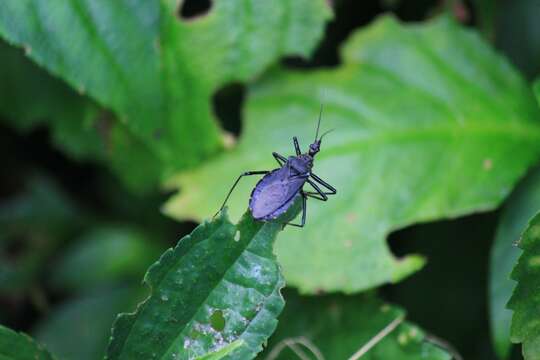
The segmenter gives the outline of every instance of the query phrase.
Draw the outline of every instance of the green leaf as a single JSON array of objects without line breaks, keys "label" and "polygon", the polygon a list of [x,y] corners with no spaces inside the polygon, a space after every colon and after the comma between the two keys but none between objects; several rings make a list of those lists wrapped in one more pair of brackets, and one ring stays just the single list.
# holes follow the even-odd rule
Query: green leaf
[{"label": "green leaf", "polygon": [[52,360],[55,358],[47,352],[43,347],[38,344],[31,338],[25,334],[16,332],[1,325],[0,326],[0,359],[3,360]]},{"label": "green leaf", "polygon": [[[493,2],[496,12],[495,22],[496,26],[496,32],[495,41],[497,48],[507,55],[512,62],[529,78],[533,78],[540,75],[540,38],[537,36],[540,31],[540,25],[537,20],[537,16],[539,9],[537,0],[521,0],[519,1],[513,1]],[[520,39],[520,41],[515,41],[515,39]]]},{"label": "green leaf", "polygon": [[[36,175],[28,177],[24,191],[0,203],[0,291],[8,292],[12,295],[17,292],[29,288],[42,273],[47,261],[62,242],[79,230],[87,220],[86,215],[53,181],[45,176]],[[10,248],[20,249],[20,251],[13,253]]]},{"label": "green leaf", "polygon": [[[162,249],[151,241],[148,235],[138,228],[116,225],[97,227],[86,233],[68,249],[59,260],[51,275],[52,283],[59,288],[79,290],[88,290],[88,288],[97,286],[107,282],[140,277],[149,265],[159,257]],[[91,268],[91,271],[84,271]]]},{"label": "green leaf", "polygon": [[69,233],[86,221],[84,212],[68,196],[52,178],[41,174],[32,174],[28,176],[21,192],[3,201],[0,206],[0,228],[4,234],[24,232],[29,231],[57,233],[63,234]]},{"label": "green leaf", "polygon": [[[104,107],[113,110],[130,131],[151,150],[160,161],[159,165],[164,172],[195,164],[201,159],[217,151],[221,146],[219,129],[211,107],[211,96],[221,86],[232,81],[244,81],[253,77],[274,61],[285,55],[295,54],[308,55],[322,35],[324,23],[331,15],[324,0],[279,0],[270,3],[244,0],[216,1],[208,14],[193,21],[180,20],[177,15],[178,1],[157,1],[135,0],[114,1],[104,0],[92,1],[76,0],[66,3],[61,0],[7,0],[0,15],[0,35],[11,43],[24,48],[29,57],[53,74],[63,79],[81,93],[87,94]],[[136,158],[130,158],[130,165],[138,166]]]},{"label": "green leaf", "polygon": [[20,131],[29,131],[36,127],[45,125],[49,127],[54,145],[75,160],[90,160],[107,164],[124,182],[130,188],[136,190],[145,190],[156,181],[159,171],[157,160],[141,142],[136,140],[127,129],[108,112],[100,108],[88,99],[78,94],[59,79],[55,79],[24,56],[21,50],[12,47],[0,41],[0,102],[0,111],[3,120]]},{"label": "green leaf", "polygon": [[490,302],[490,319],[491,333],[496,352],[500,358],[508,357],[510,350],[510,336],[511,312],[505,308],[515,286],[515,282],[510,279],[510,274],[521,252],[514,245],[531,218],[540,210],[540,168],[535,171],[528,175],[522,183],[516,188],[505,207],[498,225],[493,246],[491,251],[489,288]]},{"label": "green leaf", "polygon": [[522,350],[525,360],[533,360],[540,359],[540,323],[538,320],[540,316],[540,220],[540,214],[537,214],[529,223],[519,242],[519,246],[523,251],[519,258],[518,262],[512,271],[511,278],[518,282],[507,305],[513,311],[511,329],[511,341],[515,343],[522,343]]},{"label": "green leaf", "polygon": [[274,222],[266,223],[255,221],[247,212],[238,225],[231,224],[224,213],[211,222],[204,222],[189,235],[180,240],[176,247],[165,252],[157,263],[151,266],[143,280],[152,290],[150,297],[140,306],[135,314],[123,314],[116,320],[108,351],[107,359],[190,359],[218,349],[239,339],[245,341],[245,346],[236,349],[229,359],[251,359],[262,350],[262,345],[274,330],[277,323],[276,319],[284,304],[280,291],[284,283],[273,253],[273,242],[283,223],[298,214],[299,205],[298,201],[289,212]]},{"label": "green leaf", "polygon": [[104,288],[88,292],[71,299],[53,308],[51,312],[38,322],[32,333],[43,344],[62,360],[102,360],[105,352],[110,334],[110,329],[117,314],[128,308],[134,308],[138,300],[142,299],[141,292],[125,286],[117,286],[113,288]]},{"label": "green leaf", "polygon": [[197,358],[196,360],[217,360],[221,359],[230,354],[235,350],[243,345],[245,343],[241,340],[237,340],[225,346],[219,350]]},{"label": "green leaf", "polygon": [[473,0],[472,2],[475,12],[475,14],[478,18],[478,26],[485,37],[491,42],[495,39],[495,27],[496,23],[498,6],[499,4],[490,0]]},{"label": "green leaf", "polygon": [[[408,322],[399,322],[406,315],[402,309],[385,303],[370,295],[364,295],[352,297],[334,296],[300,297],[290,292],[286,293],[287,302],[275,334],[271,337],[266,352],[260,355],[260,359],[274,360],[283,359],[296,359],[293,350],[294,345],[306,354],[318,352],[326,359],[348,359],[384,329],[392,330],[379,342],[362,356],[361,360],[380,359],[391,359],[408,360],[426,359],[434,360],[451,359],[450,355],[439,347],[425,341],[426,336],[423,330]],[[394,330],[388,326],[395,321],[398,325]]]},{"label": "green leaf", "polygon": [[76,158],[94,157],[98,159],[103,156],[102,142],[94,127],[94,118],[98,117],[99,109],[89,101],[78,95],[59,80],[53,78],[44,71],[40,69],[24,56],[21,50],[12,47],[0,41],[0,76],[3,80],[0,84],[0,112],[10,124],[19,130],[27,131],[48,121],[52,131],[55,144]]},{"label": "green leaf", "polygon": [[[540,136],[539,110],[528,86],[509,64],[490,49],[477,34],[443,18],[420,25],[404,25],[388,15],[352,35],[342,51],[343,64],[339,68],[310,71],[275,70],[250,89],[245,114],[244,136],[236,149],[198,169],[180,174],[169,185],[182,191],[165,205],[165,212],[178,219],[202,219],[217,208],[237,175],[244,171],[268,169],[277,166],[271,155],[272,150],[287,155],[292,153],[291,136],[299,135],[304,151],[313,138],[320,103],[324,104],[322,129],[337,128],[323,139],[321,152],[316,156],[314,172],[338,189],[338,194],[325,203],[309,201],[307,225],[302,231],[288,232],[276,243],[276,251],[288,283],[309,294],[320,290],[354,292],[389,282],[397,282],[422,267],[424,259],[416,255],[395,259],[384,240],[390,232],[410,224],[495,208],[507,195],[516,181],[538,157]],[[233,219],[245,208],[252,181],[241,182],[230,202]]]},{"label": "green leaf", "polygon": [[537,100],[540,105],[540,78],[538,78],[533,84],[533,90]]}]

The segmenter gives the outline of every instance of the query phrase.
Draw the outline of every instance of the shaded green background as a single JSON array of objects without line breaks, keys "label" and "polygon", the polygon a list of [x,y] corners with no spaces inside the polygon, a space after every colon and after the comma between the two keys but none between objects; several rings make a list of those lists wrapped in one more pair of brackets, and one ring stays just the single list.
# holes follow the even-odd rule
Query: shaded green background
[{"label": "shaded green background", "polygon": [[[70,356],[71,349],[61,347],[67,335],[79,337],[86,342],[75,351],[84,351],[87,359],[100,358],[114,314],[128,309],[144,296],[138,284],[146,268],[161,251],[170,246],[194,227],[194,223],[173,221],[156,211],[169,196],[156,190],[140,196],[127,190],[107,168],[95,161],[70,159],[53,145],[50,129],[43,125],[24,133],[13,130],[9,117],[4,114],[0,126],[0,157],[3,167],[0,177],[0,236],[2,243],[0,266],[0,323],[32,334],[49,344],[50,349]],[[389,240],[392,250],[398,255],[416,252],[427,256],[428,264],[422,271],[396,285],[386,286],[381,291],[382,297],[407,309],[409,320],[453,344],[466,359],[495,359],[488,324],[488,265],[490,249],[500,214],[496,211],[452,220],[416,225],[393,233]],[[538,2],[532,0],[458,2],[395,0],[365,1],[335,0],[335,18],[329,25],[312,59],[285,58],[280,61],[290,68],[332,67],[339,64],[338,47],[352,31],[365,25],[385,11],[391,11],[404,21],[421,21],[450,5],[468,26],[476,27],[530,79],[536,77],[540,69],[540,46],[538,34]],[[213,108],[225,129],[235,134],[241,134],[241,109],[246,89],[240,84],[227,84],[214,94]],[[105,263],[101,255],[110,252],[109,248],[89,250],[83,246],[96,227],[109,229],[111,237],[118,236],[118,230],[129,240],[119,242],[117,253],[130,252],[132,263],[116,266],[114,256]],[[87,268],[108,269],[78,285],[68,276],[71,271],[65,259],[77,252]],[[191,0],[182,8],[184,16],[192,16],[205,9],[204,3]],[[22,104],[36,95],[26,93],[12,100]],[[516,346],[512,352],[512,359],[521,359],[520,351]],[[2,44],[0,51],[10,51]]]}]

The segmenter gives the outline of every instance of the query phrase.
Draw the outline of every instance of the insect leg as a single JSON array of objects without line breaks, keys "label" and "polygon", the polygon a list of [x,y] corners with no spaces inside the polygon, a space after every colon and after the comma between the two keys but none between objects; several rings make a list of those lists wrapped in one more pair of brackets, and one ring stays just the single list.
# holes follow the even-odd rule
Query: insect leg
[{"label": "insect leg", "polygon": [[301,222],[300,224],[296,224],[291,222],[286,223],[283,225],[289,225],[297,227],[304,227],[306,219],[307,199],[307,198],[306,194],[302,191],[301,193],[302,199],[302,213]]},{"label": "insect leg", "polygon": [[308,192],[310,191],[303,192],[309,197],[311,197],[322,201],[326,201],[328,200],[327,193],[324,192],[317,186],[318,185],[309,179],[307,179],[307,183],[308,183],[317,191],[315,192]]},{"label": "insect leg", "polygon": [[223,203],[220,208],[213,217],[215,218],[216,215],[220,213],[226,204],[230,196],[242,177],[247,176],[256,175],[260,175],[269,173],[271,171],[249,171],[243,173],[238,177],[229,191]]},{"label": "insect leg", "polygon": [[284,166],[282,165],[288,160],[285,157],[275,152],[272,153],[273,156],[276,160],[280,166]]},{"label": "insect leg", "polygon": [[298,141],[296,137],[293,137],[293,141],[297,157],[299,155],[301,155],[301,152],[300,147]]},{"label": "insect leg", "polygon": [[331,191],[329,192],[324,192],[328,195],[332,195],[337,193],[337,190],[332,186],[323,180],[315,174],[314,173],[310,173],[310,175],[313,179],[315,181],[329,190]]}]

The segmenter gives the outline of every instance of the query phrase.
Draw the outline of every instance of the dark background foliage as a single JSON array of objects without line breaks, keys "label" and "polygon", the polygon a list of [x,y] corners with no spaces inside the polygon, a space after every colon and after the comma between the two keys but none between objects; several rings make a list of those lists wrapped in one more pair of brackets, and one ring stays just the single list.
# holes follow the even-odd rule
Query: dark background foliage
[{"label": "dark background foliage", "polygon": [[[33,333],[52,312],[81,295],[77,290],[56,286],[48,281],[59,261],[78,238],[96,224],[135,224],[159,250],[169,247],[195,227],[195,223],[174,221],[157,212],[169,194],[158,191],[137,195],[128,190],[104,167],[90,161],[74,161],[53,146],[48,128],[43,126],[25,133],[14,131],[7,121],[0,121],[0,158],[3,168],[0,179],[0,236],[5,239],[1,255],[0,280],[7,280],[11,276],[19,276],[21,287],[0,287],[0,323],[15,329]],[[414,252],[425,254],[429,264],[420,272],[400,283],[382,288],[383,298],[407,308],[409,319],[435,335],[448,341],[467,359],[495,359],[490,341],[487,310],[488,298],[487,283],[489,253],[500,213],[495,211],[461,218],[412,226],[393,233],[389,241],[393,252],[399,255]],[[540,63],[538,1],[496,1],[376,0],[365,1],[335,0],[335,18],[328,26],[323,40],[310,60],[289,57],[281,61],[288,67],[301,68],[334,67],[340,63],[338,48],[352,31],[367,24],[380,14],[389,10],[405,21],[418,21],[449,8],[458,19],[469,26],[479,28],[490,41],[530,78],[538,76]],[[214,94],[214,110],[225,129],[237,135],[242,134],[241,109],[245,95],[244,85],[233,84],[223,87]],[[46,203],[31,190],[36,185],[45,187],[48,194],[54,188],[66,210],[59,214],[46,210],[42,213],[33,213],[21,198],[42,205]],[[120,283],[132,288],[138,282],[149,262],[145,260],[131,271],[104,278],[97,282],[96,289]],[[181,8],[181,16],[188,18],[204,13],[212,5],[207,1],[189,0]],[[80,224],[69,217],[75,213],[82,214]],[[516,347],[512,354],[512,359],[522,358]],[[15,225],[12,220],[17,215],[20,222]],[[37,252],[43,256],[32,256]]]}]

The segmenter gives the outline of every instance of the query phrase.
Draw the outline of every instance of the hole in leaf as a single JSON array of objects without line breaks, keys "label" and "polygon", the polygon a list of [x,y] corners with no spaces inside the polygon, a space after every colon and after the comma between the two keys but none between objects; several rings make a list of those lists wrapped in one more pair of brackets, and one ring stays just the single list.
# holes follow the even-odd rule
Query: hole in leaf
[{"label": "hole in leaf", "polygon": [[241,110],[245,97],[245,86],[239,83],[235,83],[231,84],[228,84],[216,91],[213,97],[212,101],[214,112],[219,120],[223,129],[238,136],[241,131]]},{"label": "hole in leaf", "polygon": [[[466,359],[479,357],[475,345],[480,337],[485,344],[489,342],[487,313],[488,295],[487,285],[490,249],[498,219],[498,212],[478,214],[451,220],[446,220],[411,226],[397,231],[391,234],[389,243],[393,252],[399,257],[407,254],[418,253],[426,257],[428,261],[424,269],[398,284],[383,287],[380,292],[388,302],[398,302],[407,309],[408,317],[419,325],[432,331],[453,344],[460,344],[459,353]],[[429,301],[419,300],[419,294],[429,294]],[[495,354],[487,354],[487,358],[496,358]],[[453,294],[451,298],[444,294],[449,293]]]},{"label": "hole in leaf", "polygon": [[225,327],[225,319],[221,310],[215,310],[210,317],[210,324],[214,330],[218,331],[222,331]]},{"label": "hole in leaf", "polygon": [[[341,64],[340,53],[340,48],[352,34],[359,29],[368,25],[379,15],[390,10],[400,19],[406,21],[419,21],[423,20],[436,10],[441,11],[441,6],[444,2],[436,0],[421,0],[413,1],[391,0],[369,0],[365,1],[345,0],[331,1],[334,13],[334,17],[332,21],[328,23],[323,36],[312,56],[307,59],[297,56],[291,56],[285,57],[282,61],[283,65],[290,68],[304,68],[335,67]],[[468,10],[474,7],[468,6]],[[463,3],[467,4],[468,0]]]},{"label": "hole in leaf", "polygon": [[361,1],[345,0],[343,1],[335,1],[333,7],[335,15],[334,19],[327,25],[324,35],[313,55],[307,59],[296,56],[285,57],[282,62],[286,67],[293,68],[334,67],[340,65],[341,61],[339,54],[339,49],[352,32],[361,27],[366,25],[373,20],[375,16],[383,10],[379,1]]},{"label": "hole in leaf", "polygon": [[182,5],[180,9],[180,17],[184,19],[189,19],[200,16],[207,14],[211,7],[211,0],[184,0]]}]

